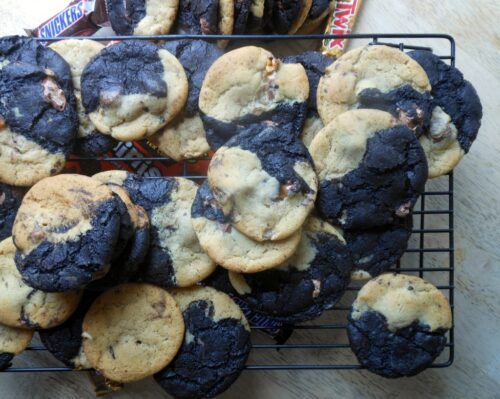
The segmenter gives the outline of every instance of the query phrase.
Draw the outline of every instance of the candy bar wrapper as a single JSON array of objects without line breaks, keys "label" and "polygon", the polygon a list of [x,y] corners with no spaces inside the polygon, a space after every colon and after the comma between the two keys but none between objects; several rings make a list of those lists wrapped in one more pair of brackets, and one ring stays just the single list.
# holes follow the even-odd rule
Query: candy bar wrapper
[{"label": "candy bar wrapper", "polygon": [[[328,24],[325,31],[325,34],[333,35],[334,34],[338,35],[351,33],[362,5],[362,0],[347,0],[345,1],[336,1],[333,11],[328,21]],[[323,40],[321,51],[326,55],[330,57],[337,58],[343,54],[347,46],[348,39],[327,39]]]}]

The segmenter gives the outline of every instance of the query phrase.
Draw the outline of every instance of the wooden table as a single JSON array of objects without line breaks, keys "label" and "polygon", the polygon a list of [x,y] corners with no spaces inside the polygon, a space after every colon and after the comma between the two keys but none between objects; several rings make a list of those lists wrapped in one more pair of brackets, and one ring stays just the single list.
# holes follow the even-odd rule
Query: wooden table
[{"label": "wooden table", "polygon": [[[354,32],[390,32],[423,33],[439,32],[452,34],[457,42],[457,65],[480,93],[484,110],[483,126],[471,151],[455,171],[456,318],[456,358],[451,368],[429,370],[411,379],[387,380],[363,371],[301,371],[245,372],[224,398],[333,398],[337,397],[410,398],[438,397],[443,398],[500,398],[500,303],[499,299],[500,275],[500,230],[499,226],[500,202],[500,70],[500,2],[496,0],[444,0],[436,1],[366,0]],[[0,374],[0,398],[93,398],[93,388],[84,373],[53,374]],[[23,29],[35,26],[61,8],[68,0],[1,0],[0,5],[0,34],[23,34]],[[121,392],[111,395],[117,398],[155,398],[168,397],[150,379],[131,385]],[[31,352],[20,357],[16,364],[22,366],[37,364],[56,364],[48,355]],[[318,359],[329,360],[329,351],[309,351],[301,354],[303,362],[313,362]],[[287,353],[269,353],[263,357],[275,361],[287,357]],[[437,258],[429,257],[426,262],[438,262]],[[445,51],[438,44],[434,50]],[[307,340],[307,333],[298,338]]]}]

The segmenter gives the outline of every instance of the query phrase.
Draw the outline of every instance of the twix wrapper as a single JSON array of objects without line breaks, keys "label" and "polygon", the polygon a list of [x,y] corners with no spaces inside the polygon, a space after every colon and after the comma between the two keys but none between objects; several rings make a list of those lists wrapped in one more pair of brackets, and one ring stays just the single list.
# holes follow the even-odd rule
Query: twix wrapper
[{"label": "twix wrapper", "polygon": [[[362,5],[362,0],[347,0],[343,1],[336,1],[333,11],[328,21],[328,24],[324,34],[337,35],[349,34],[352,30]],[[327,56],[337,58],[342,55],[346,48],[348,39],[343,38],[341,39],[327,39],[323,40],[321,51]]]}]

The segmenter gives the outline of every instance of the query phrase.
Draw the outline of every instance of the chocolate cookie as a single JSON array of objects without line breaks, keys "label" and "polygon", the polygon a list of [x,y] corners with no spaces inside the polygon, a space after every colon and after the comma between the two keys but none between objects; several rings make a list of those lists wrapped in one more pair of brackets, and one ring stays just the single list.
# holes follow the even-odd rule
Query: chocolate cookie
[{"label": "chocolate cookie", "polygon": [[0,323],[13,327],[34,329],[49,328],[59,325],[69,318],[76,308],[80,300],[81,292],[47,293],[33,288],[25,284],[17,269],[14,261],[16,249],[11,237],[0,242],[0,280],[2,288],[0,292]]},{"label": "chocolate cookie", "polygon": [[99,131],[121,141],[139,140],[151,135],[172,120],[182,109],[186,101],[188,89],[187,78],[181,64],[171,53],[147,41],[124,41],[104,48],[84,69],[81,79],[81,92],[83,105],[91,120]]},{"label": "chocolate cookie", "polygon": [[13,228],[13,241],[18,250],[15,259],[16,265],[25,282],[34,288],[46,291],[69,291],[82,288],[92,281],[102,277],[107,273],[120,230],[120,219],[117,202],[112,191],[103,184],[86,176],[66,174],[44,179],[31,188],[24,198],[17,215]]},{"label": "chocolate cookie", "polygon": [[125,383],[139,380],[158,372],[168,365],[176,355],[182,343],[184,335],[184,324],[181,311],[172,296],[162,288],[147,284],[130,283],[117,286],[107,291],[95,300],[86,314],[83,323],[83,349],[89,364],[106,378],[119,383]]},{"label": "chocolate cookie", "polygon": [[234,0],[234,8],[235,6],[234,15],[234,24],[232,33],[236,35],[245,34],[247,29],[247,25],[250,14],[250,8],[253,0]]},{"label": "chocolate cookie", "polygon": [[46,349],[57,359],[65,365],[74,369],[90,369],[91,367],[88,362],[82,347],[83,340],[82,336],[83,328],[82,326],[85,315],[92,304],[99,294],[99,291],[85,291],[78,307],[71,317],[59,326],[49,329],[45,329],[38,332],[41,340]]},{"label": "chocolate cookie", "polygon": [[462,73],[456,68],[447,64],[437,56],[428,51],[412,51],[407,54],[420,64],[427,74],[432,86],[431,93],[435,107],[433,111],[429,130],[419,139],[427,155],[429,166],[429,177],[433,178],[448,173],[457,165],[460,160],[469,150],[478,133],[481,124],[482,112],[482,106],[479,98],[472,84],[463,78]]},{"label": "chocolate cookie", "polygon": [[116,146],[117,142],[112,138],[97,131],[84,109],[81,98],[81,84],[80,80],[84,68],[105,46],[97,41],[91,40],[84,40],[70,39],[56,42],[51,44],[50,48],[55,51],[66,60],[70,67],[77,107],[78,112],[79,126],[77,138],[75,143],[74,152],[78,155],[86,157],[92,157],[100,155],[109,151]]},{"label": "chocolate cookie", "polygon": [[352,50],[344,54],[325,70],[325,75],[321,78],[318,88],[318,111],[325,125],[342,113],[351,109],[362,108],[377,109],[391,113],[396,119],[408,126],[419,137],[429,126],[432,113],[432,99],[430,93],[431,87],[426,73],[420,65],[400,50],[387,46],[378,45],[362,47]]},{"label": "chocolate cookie", "polygon": [[178,354],[171,364],[155,375],[155,379],[165,391],[176,398],[194,399],[213,398],[225,391],[232,385],[241,373],[245,365],[251,348],[250,337],[250,327],[241,310],[230,297],[209,287],[198,287],[189,289],[176,290],[172,293],[182,312],[186,328],[184,341]]},{"label": "chocolate cookie", "polygon": [[7,369],[11,366],[11,360],[17,355],[24,351],[28,346],[31,341],[33,334],[32,330],[23,329],[10,327],[0,324],[0,371]]},{"label": "chocolate cookie", "polygon": [[315,217],[310,217],[303,228],[301,241],[293,257],[275,268],[258,273],[248,274],[239,274],[229,271],[229,278],[232,286],[253,311],[259,312],[285,323],[292,324],[316,318],[325,310],[330,308],[340,299],[349,283],[353,264],[344,239],[339,229]]},{"label": "chocolate cookie", "polygon": [[179,0],[164,0],[160,1],[140,0],[106,0],[106,8],[111,26],[118,35],[159,35],[168,34],[175,21],[179,5]]},{"label": "chocolate cookie", "polygon": [[277,266],[292,256],[299,243],[301,235],[300,229],[286,239],[278,241],[266,241],[262,242],[254,241],[231,226],[230,218],[224,214],[215,199],[206,181],[198,190],[191,211],[193,226],[202,247],[213,260],[218,264],[229,270],[245,273],[250,273],[262,271]]},{"label": "chocolate cookie", "polygon": [[275,33],[280,34],[294,34],[304,23],[309,13],[312,4],[312,0],[266,0],[266,7],[272,15],[265,27]]},{"label": "chocolate cookie", "polygon": [[26,190],[22,188],[14,187],[0,183],[0,240],[4,240],[6,238],[11,236],[12,232],[12,228],[17,211],[25,194]]},{"label": "chocolate cookie", "polygon": [[328,16],[330,12],[333,7],[334,2],[329,0],[312,0],[312,4],[306,19],[304,23],[298,31],[298,34],[308,34],[313,33],[316,29],[320,27]]},{"label": "chocolate cookie", "polygon": [[316,135],[324,126],[318,113],[317,108],[317,90],[320,79],[324,74],[327,67],[333,62],[332,58],[328,57],[317,51],[309,51],[298,55],[290,56],[283,58],[283,62],[292,64],[299,63],[304,67],[309,81],[310,93],[308,102],[307,117],[301,136],[303,142],[308,147]]},{"label": "chocolate cookie", "polygon": [[445,335],[452,325],[451,308],[445,296],[432,285],[417,277],[399,274],[383,274],[377,278],[369,281],[359,292],[351,310],[347,330],[351,348],[362,365],[372,372],[387,378],[393,378],[416,375],[425,369],[437,358],[444,348],[447,340]]},{"label": "chocolate cookie", "polygon": [[208,142],[214,150],[218,149],[228,140],[249,126],[260,125],[270,122],[279,124],[281,129],[296,137],[300,135],[306,118],[307,102],[309,94],[309,86],[307,76],[303,67],[298,64],[285,64],[273,57],[271,53],[261,48],[250,46],[228,52],[213,63],[206,75],[200,92],[199,105],[202,115]]},{"label": "chocolate cookie", "polygon": [[199,157],[207,153],[210,148],[206,140],[204,127],[199,114],[198,101],[203,81],[208,70],[215,60],[224,53],[215,44],[200,40],[180,40],[178,41],[167,41],[163,47],[177,57],[185,69],[189,85],[188,98],[183,112],[171,123],[164,129],[153,136],[149,140],[160,152],[177,161]]},{"label": "chocolate cookie", "polygon": [[312,161],[307,150],[301,141],[291,136],[278,125],[254,125],[230,140],[214,154],[209,166],[207,176],[216,201],[220,206],[224,215],[230,217],[231,223],[241,232],[256,241],[280,240],[290,237],[300,228],[312,209],[317,195],[318,182]]},{"label": "chocolate cookie", "polygon": [[344,231],[345,238],[353,259],[354,265],[354,269],[352,275],[352,279],[357,280],[368,279],[376,276],[386,271],[397,263],[407,249],[409,239],[411,235],[412,225],[412,215],[397,221],[393,224],[364,230],[348,230]]},{"label": "chocolate cookie", "polygon": [[408,215],[425,187],[428,172],[425,154],[415,135],[409,128],[400,124],[388,113],[382,111],[366,109],[349,111],[342,114],[320,131],[309,147],[317,170],[320,183],[317,205],[317,209],[331,222],[347,229],[363,229],[390,224],[399,218],[403,218]]}]

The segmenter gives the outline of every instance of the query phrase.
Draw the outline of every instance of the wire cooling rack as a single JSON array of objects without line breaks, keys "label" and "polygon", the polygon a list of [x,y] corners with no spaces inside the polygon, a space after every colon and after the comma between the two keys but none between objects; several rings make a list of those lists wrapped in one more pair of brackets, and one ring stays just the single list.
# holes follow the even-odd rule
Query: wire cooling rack
[{"label": "wire cooling rack", "polygon": [[[286,343],[277,343],[268,335],[262,332],[266,327],[253,326],[252,338],[253,348],[247,370],[343,370],[362,369],[349,348],[346,331],[347,315],[353,300],[362,283],[353,282],[339,304],[314,321],[294,326],[292,335]],[[413,213],[414,225],[409,247],[401,260],[392,270],[420,276],[436,285],[448,297],[453,313],[454,305],[454,232],[453,173],[427,182],[426,190],[417,204]],[[434,51],[437,46],[448,49],[445,54],[438,53],[441,59],[447,60],[451,65],[455,65],[455,41],[449,34],[352,34],[348,35],[249,35],[222,36],[216,35],[186,35],[99,37],[91,37],[100,41],[123,40],[226,39],[236,46],[244,42],[260,41],[264,46],[285,41],[339,39],[360,40],[372,45],[383,44],[398,48],[403,51],[416,49]],[[147,167],[154,162],[161,162],[170,165],[174,162],[169,158],[147,154],[140,157],[125,152],[119,156],[91,158],[73,158],[82,164],[99,161],[133,164],[136,170],[140,165]],[[444,351],[431,367],[436,368],[450,367],[454,359],[454,328],[448,332],[448,340]],[[199,181],[206,177],[198,171],[193,173],[192,168],[198,161],[183,161],[177,172],[170,175],[184,177]],[[11,367],[4,372],[66,372],[74,370],[64,367],[46,367],[42,365],[35,367]],[[38,345],[33,345],[28,348],[28,355],[34,351],[46,351],[45,347]],[[68,39],[85,39],[82,37],[62,37],[55,39],[43,39],[44,42]]]}]

